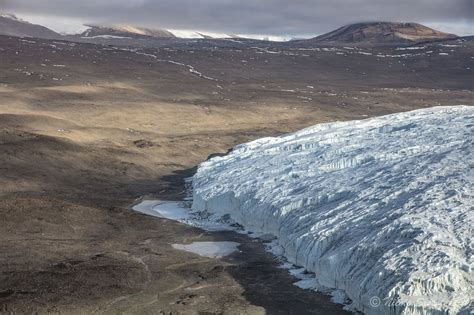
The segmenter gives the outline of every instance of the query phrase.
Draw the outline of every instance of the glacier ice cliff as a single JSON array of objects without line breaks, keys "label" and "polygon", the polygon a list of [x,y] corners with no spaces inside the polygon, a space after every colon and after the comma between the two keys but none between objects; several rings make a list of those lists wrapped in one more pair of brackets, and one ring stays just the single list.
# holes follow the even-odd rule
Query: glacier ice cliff
[{"label": "glacier ice cliff", "polygon": [[474,106],[448,106],[430,108],[363,120],[320,124],[285,136],[265,138],[237,146],[226,156],[213,158],[201,164],[193,180],[193,210],[229,216],[250,231],[274,235],[288,260],[315,273],[319,285],[344,291],[351,300],[353,308],[368,314],[471,314],[474,294],[474,260],[473,255],[474,199],[473,187],[474,171]]}]

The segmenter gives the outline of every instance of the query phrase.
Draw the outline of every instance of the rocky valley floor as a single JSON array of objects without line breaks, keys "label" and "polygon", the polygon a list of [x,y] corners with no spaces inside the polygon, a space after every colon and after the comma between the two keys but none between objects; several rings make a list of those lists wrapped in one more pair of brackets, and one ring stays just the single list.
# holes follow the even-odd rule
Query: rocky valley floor
[{"label": "rocky valley floor", "polygon": [[[343,307],[331,303],[328,297],[293,287],[293,280],[263,248],[263,244],[229,233],[209,233],[170,221],[137,214],[129,208],[139,197],[146,196],[164,200],[177,200],[184,196],[184,178],[192,175],[196,165],[214,154],[223,154],[236,144],[261,137],[281,134],[322,122],[356,119],[438,105],[473,105],[472,75],[474,47],[471,42],[434,43],[419,49],[375,48],[356,49],[268,46],[254,47],[240,43],[217,46],[196,44],[137,49],[0,36],[0,249],[0,313],[81,314],[88,313],[139,314],[198,313],[341,314]],[[206,258],[174,249],[171,244],[211,240],[233,240],[242,243],[241,251],[224,259]]]}]

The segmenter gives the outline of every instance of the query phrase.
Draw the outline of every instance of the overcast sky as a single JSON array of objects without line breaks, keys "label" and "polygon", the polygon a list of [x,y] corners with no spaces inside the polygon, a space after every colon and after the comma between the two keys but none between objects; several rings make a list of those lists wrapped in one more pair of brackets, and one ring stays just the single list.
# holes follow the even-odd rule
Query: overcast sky
[{"label": "overcast sky", "polygon": [[218,33],[270,35],[288,37],[295,37],[320,34],[349,23],[365,21],[411,21],[423,23],[441,30],[465,35],[474,34],[473,25],[474,0],[0,0],[0,12],[12,13],[36,23],[40,23],[61,32],[70,32],[79,30],[82,23],[125,24],[162,28],[205,31]]}]

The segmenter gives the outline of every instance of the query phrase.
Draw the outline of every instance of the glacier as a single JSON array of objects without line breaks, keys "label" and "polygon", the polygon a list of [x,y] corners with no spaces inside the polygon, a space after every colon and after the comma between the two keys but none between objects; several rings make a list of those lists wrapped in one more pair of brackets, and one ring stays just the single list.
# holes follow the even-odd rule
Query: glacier
[{"label": "glacier", "polygon": [[192,210],[229,217],[250,232],[274,235],[288,261],[315,274],[318,285],[343,292],[352,300],[351,308],[368,314],[472,314],[474,291],[473,229],[474,225],[474,149],[473,145],[474,125],[474,106],[441,106],[362,120],[319,124],[294,133],[276,137],[268,137],[237,146],[226,156],[215,157],[201,164],[192,180],[193,198]]}]

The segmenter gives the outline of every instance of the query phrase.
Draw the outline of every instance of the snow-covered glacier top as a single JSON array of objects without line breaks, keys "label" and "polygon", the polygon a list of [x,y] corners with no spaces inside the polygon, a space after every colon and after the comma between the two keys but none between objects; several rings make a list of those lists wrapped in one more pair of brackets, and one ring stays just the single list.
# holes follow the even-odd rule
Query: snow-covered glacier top
[{"label": "snow-covered glacier top", "polygon": [[469,313],[473,311],[474,282],[473,234],[474,220],[474,194],[473,190],[474,168],[474,106],[451,106],[431,108],[356,121],[320,124],[295,133],[273,138],[265,138],[235,147],[227,156],[214,158],[201,164],[193,180],[193,210],[229,215],[249,231],[274,234],[289,261],[315,273],[320,285],[345,291],[352,301],[354,308],[369,314],[442,314]]}]

